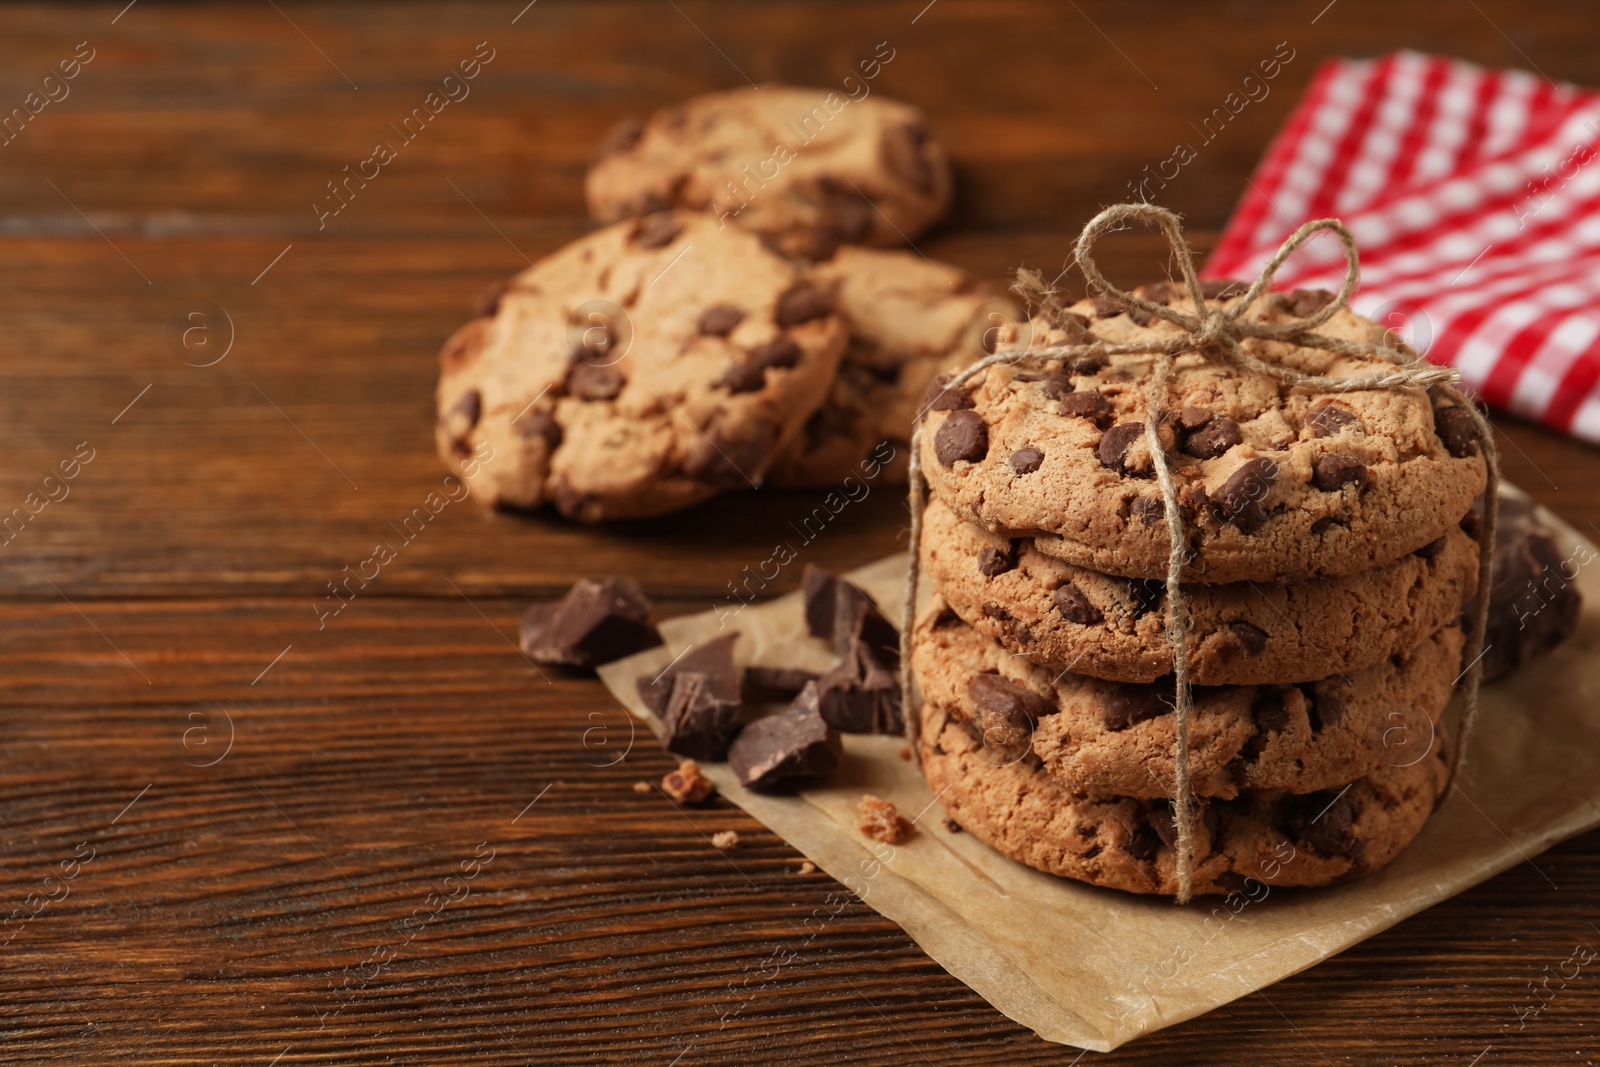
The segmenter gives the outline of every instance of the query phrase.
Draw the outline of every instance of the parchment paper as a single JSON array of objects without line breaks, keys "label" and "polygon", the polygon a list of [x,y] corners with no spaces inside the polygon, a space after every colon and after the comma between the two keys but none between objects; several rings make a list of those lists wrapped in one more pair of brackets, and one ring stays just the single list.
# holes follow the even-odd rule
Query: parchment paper
[{"label": "parchment paper", "polygon": [[[1465,770],[1419,837],[1386,869],[1348,884],[1316,891],[1258,885],[1249,896],[1201,897],[1189,906],[1097,888],[1043,874],[1001,856],[967,833],[952,833],[914,763],[901,758],[902,738],[845,735],[845,762],[832,780],[793,796],[763,795],[742,789],[725,763],[702,767],[724,794],[909,933],[930,956],[1004,1014],[1052,1041],[1106,1052],[1139,1035],[1195,1016],[1287,977],[1600,823],[1600,669],[1600,569],[1591,544],[1545,512],[1568,558],[1592,561],[1577,572],[1586,607],[1577,633],[1556,651],[1484,690],[1481,717]],[[825,670],[836,660],[830,645],[805,634],[799,593],[731,612],[736,602],[661,625],[667,645],[607,666],[601,679],[630,711],[660,731],[634,690],[637,675],[659,671],[688,646],[737,628],[736,661]],[[918,827],[909,841],[893,848],[867,839],[856,830],[856,808],[863,791],[891,799]],[[907,557],[901,553],[849,574],[895,618],[904,587]]]}]

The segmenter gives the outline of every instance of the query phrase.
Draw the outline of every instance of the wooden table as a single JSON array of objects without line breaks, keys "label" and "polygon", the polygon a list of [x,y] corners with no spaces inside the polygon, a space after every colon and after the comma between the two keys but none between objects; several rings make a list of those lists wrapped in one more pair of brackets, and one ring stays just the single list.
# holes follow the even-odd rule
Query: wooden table
[{"label": "wooden table", "polygon": [[[1012,1024],[929,960],[896,926],[854,903],[806,945],[797,922],[839,887],[730,805],[685,814],[630,787],[672,765],[591,679],[534,671],[512,646],[519,611],[582,574],[631,573],[671,612],[706,610],[815,498],[802,494],[729,497],[660,521],[600,529],[450,506],[336,617],[318,627],[322,597],[442,480],[431,442],[435,353],[483,288],[586,230],[580,180],[595,143],[615,119],[746,80],[835,85],[883,40],[896,51],[875,90],[923,105],[952,151],[961,187],[953,216],[919,247],[1000,282],[1015,265],[1060,266],[1072,234],[1284,40],[1296,53],[1265,100],[1250,106],[1163,194],[1205,248],[1225,220],[1249,170],[1322,57],[1418,47],[1600,85],[1593,5],[1492,0],[1082,3],[637,2],[195,6],[113,5],[0,10],[0,112],[8,112],[76,53],[78,76],[1,149],[0,513],[21,505],[62,461],[93,456],[0,550],[0,903],[38,913],[0,937],[0,1062],[179,1064],[487,1063],[1070,1063],[1075,1055]],[[1600,834],[1555,849],[1303,975],[1107,1056],[1111,1063],[1585,1064],[1600,1056],[1600,976],[1587,973],[1520,1027],[1517,1011],[1578,945],[1599,946]],[[1600,519],[1595,453],[1566,439],[1502,420],[1507,474],[1583,529]],[[482,41],[494,55],[470,87],[322,229],[311,205]],[[808,548],[804,559],[835,568],[866,563],[903,542],[899,494],[882,491]],[[1130,280],[1162,266],[1154,243],[1124,239],[1109,264]],[[706,839],[727,828],[745,841],[727,860]],[[398,924],[448,901],[418,933]]]}]

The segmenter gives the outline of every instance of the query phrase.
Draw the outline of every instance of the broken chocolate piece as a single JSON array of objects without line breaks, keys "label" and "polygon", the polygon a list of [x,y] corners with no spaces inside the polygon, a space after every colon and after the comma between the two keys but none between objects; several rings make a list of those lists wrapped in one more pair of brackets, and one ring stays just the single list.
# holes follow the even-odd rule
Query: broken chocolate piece
[{"label": "broken chocolate piece", "polygon": [[659,717],[663,716],[671,696],[676,675],[685,672],[696,672],[706,675],[710,681],[712,694],[719,702],[736,705],[741,702],[741,684],[740,673],[733,664],[733,646],[739,635],[733,632],[705,643],[683,654],[662,671],[639,676],[636,683],[638,693],[650,711]]},{"label": "broken chocolate piece", "polygon": [[836,770],[843,757],[843,745],[839,733],[822,719],[813,701],[806,701],[803,692],[794,707],[783,713],[758,719],[745,726],[734,741],[728,753],[729,763],[743,785],[756,789],[767,789],[793,782],[826,776]]},{"label": "broken chocolate piece", "polygon": [[542,664],[555,664],[591,669],[663,643],[650,622],[651,604],[635,581],[625,577],[613,577],[600,581],[585,578],[574,584],[561,601],[534,605],[524,614],[520,629],[521,649],[530,659]]},{"label": "broken chocolate piece", "polygon": [[699,671],[689,670],[676,673],[665,710],[661,715],[663,726],[662,742],[667,751],[695,759],[713,761],[723,759],[738,728],[740,703],[721,700],[713,688],[715,682],[709,674]]},{"label": "broken chocolate piece", "polygon": [[796,704],[813,703],[824,721],[844,732],[898,735],[904,732],[899,681],[895,673],[865,645],[857,644],[832,669],[803,691]]},{"label": "broken chocolate piece", "polygon": [[836,593],[839,581],[836,576],[814,564],[806,563],[802,578],[804,610],[808,633],[814,637],[833,639],[833,631]]},{"label": "broken chocolate piece", "polygon": [[773,700],[789,701],[801,692],[807,684],[821,677],[817,672],[796,668],[753,666],[746,667],[743,676],[746,697],[753,702],[769,702]]}]

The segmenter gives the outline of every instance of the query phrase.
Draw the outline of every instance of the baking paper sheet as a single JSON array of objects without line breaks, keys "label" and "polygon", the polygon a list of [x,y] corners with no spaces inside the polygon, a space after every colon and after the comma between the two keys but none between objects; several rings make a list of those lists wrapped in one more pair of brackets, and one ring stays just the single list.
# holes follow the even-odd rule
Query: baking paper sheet
[{"label": "baking paper sheet", "polygon": [[[740,787],[725,763],[702,767],[720,791],[883,914],[903,927],[932,958],[1009,1017],[1051,1041],[1106,1052],[1140,1035],[1196,1016],[1287,977],[1600,823],[1600,670],[1600,557],[1576,532],[1545,513],[1574,568],[1586,605],[1578,630],[1561,648],[1483,691],[1482,714],[1464,772],[1418,838],[1386,869],[1342,886],[1312,890],[1257,885],[1248,895],[1198,898],[1189,906],[1097,888],[1040,873],[996,853],[971,835],[946,831],[943,812],[898,738],[846,735],[844,764],[832,780],[789,797],[758,794]],[[689,646],[737,628],[736,662],[827,670],[836,658],[830,644],[807,636],[797,592],[768,602],[673,619],[660,626],[666,645],[602,668],[603,682],[632,713],[659,728],[636,694],[635,678],[658,672]],[[856,830],[856,807],[864,791],[890,799],[918,826],[910,840],[893,848],[866,838]],[[848,574],[895,618],[905,582],[907,557],[902,553]]]}]

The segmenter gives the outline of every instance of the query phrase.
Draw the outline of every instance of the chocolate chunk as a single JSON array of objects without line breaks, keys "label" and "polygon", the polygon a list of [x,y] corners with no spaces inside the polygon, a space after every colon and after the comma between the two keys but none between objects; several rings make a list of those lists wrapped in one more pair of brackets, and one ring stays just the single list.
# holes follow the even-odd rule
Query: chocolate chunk
[{"label": "chocolate chunk", "polygon": [[1226,624],[1226,631],[1247,655],[1257,655],[1264,651],[1268,641],[1268,634],[1260,628],[1244,620],[1235,620]]},{"label": "chocolate chunk", "polygon": [[1170,305],[1172,294],[1172,286],[1165,281],[1139,287],[1139,295],[1145,300],[1165,306]]},{"label": "chocolate chunk", "polygon": [[640,221],[633,230],[632,240],[642,249],[655,249],[667,246],[681,234],[681,226],[670,213],[662,213],[648,216]]},{"label": "chocolate chunk", "polygon": [[807,563],[803,571],[802,580],[804,612],[808,633],[812,636],[831,640],[834,635],[834,619],[836,595],[839,579],[831,573],[811,563]]},{"label": "chocolate chunk", "polygon": [[1167,589],[1165,581],[1160,579],[1146,579],[1132,578],[1127,580],[1128,592],[1133,604],[1131,612],[1135,619],[1141,618],[1161,605],[1165,597]]},{"label": "chocolate chunk", "polygon": [[701,315],[698,321],[698,328],[701,334],[713,336],[726,337],[745,317],[744,310],[732,304],[718,304],[706,309]]},{"label": "chocolate chunk", "polygon": [[1054,702],[995,672],[983,672],[970,677],[966,690],[975,710],[973,725],[979,732],[985,745],[992,748],[1009,748],[1028,742],[1040,719],[1057,711]]},{"label": "chocolate chunk", "polygon": [[741,677],[733,662],[733,646],[739,635],[732,632],[693,648],[662,670],[641,675],[636,679],[636,689],[647,708],[659,717],[663,717],[672,692],[676,675],[692,671],[706,676],[712,697],[721,703],[737,705],[741,702]]},{"label": "chocolate chunk", "polygon": [[1186,454],[1199,459],[1211,459],[1221,456],[1234,446],[1243,442],[1242,433],[1237,421],[1224,417],[1214,417],[1194,431],[1183,435],[1181,450]]},{"label": "chocolate chunk", "polygon": [[834,304],[832,294],[826,290],[806,282],[799,282],[781,294],[775,305],[774,320],[780,327],[788,327],[827,316],[832,312]]},{"label": "chocolate chunk", "polygon": [[1334,301],[1336,294],[1324,289],[1295,289],[1285,296],[1284,305],[1289,314],[1298,318],[1307,318]]},{"label": "chocolate chunk", "polygon": [[1331,789],[1303,795],[1289,795],[1283,798],[1280,818],[1286,835],[1296,842],[1303,843],[1313,850],[1324,854],[1350,856],[1359,848],[1354,833],[1354,810],[1347,796],[1340,791]]},{"label": "chocolate chunk", "polygon": [[820,676],[817,672],[796,668],[772,667],[752,665],[744,669],[743,683],[747,699],[753,702],[769,702],[776,699],[791,700],[803,690],[808,683],[817,680]]},{"label": "chocolate chunk", "polygon": [[986,577],[994,577],[1010,571],[1015,568],[1017,561],[1014,545],[1004,549],[986,546],[978,553],[978,570]]},{"label": "chocolate chunk", "polygon": [[481,416],[482,404],[480,391],[471,389],[461,395],[442,417],[444,428],[453,440],[463,441],[477,424]]},{"label": "chocolate chunk", "polygon": [[1086,418],[1102,430],[1110,425],[1114,417],[1111,405],[1104,395],[1096,391],[1083,391],[1070,394],[1062,398],[1060,405],[1060,412],[1063,416]]},{"label": "chocolate chunk", "polygon": [[729,763],[743,785],[756,789],[769,789],[785,784],[824,777],[836,770],[843,757],[843,745],[839,733],[825,722],[817,710],[814,699],[808,700],[805,693],[815,693],[815,686],[807,688],[788,711],[756,720],[745,726],[735,739],[728,753]]},{"label": "chocolate chunk", "polygon": [[1095,296],[1093,303],[1094,312],[1097,318],[1113,318],[1123,313],[1127,308],[1120,300],[1108,293],[1102,293]]},{"label": "chocolate chunk", "polygon": [[1366,465],[1352,455],[1334,452],[1319,457],[1313,465],[1312,482],[1318,490],[1326,492],[1336,491],[1348,484],[1355,484],[1362,490],[1371,484],[1371,475]]},{"label": "chocolate chunk", "polygon": [[509,282],[499,282],[490,286],[481,293],[476,303],[475,311],[478,317],[492,317],[497,313],[503,296],[509,287]]},{"label": "chocolate chunk", "polygon": [[754,362],[734,362],[713,382],[713,386],[724,388],[734,395],[759,391],[765,386],[765,368]]},{"label": "chocolate chunk", "polygon": [[1127,474],[1128,470],[1125,464],[1126,455],[1132,444],[1144,435],[1144,422],[1126,422],[1116,424],[1104,432],[1097,448],[1097,456],[1102,466]]},{"label": "chocolate chunk", "polygon": [[1476,423],[1468,412],[1459,407],[1441,407],[1434,410],[1436,433],[1453,457],[1462,458],[1477,454],[1479,450],[1478,431]]},{"label": "chocolate chunk", "polygon": [[1447,536],[1442,536],[1415,550],[1413,554],[1422,559],[1431,561],[1441,555],[1445,550],[1448,544]]},{"label": "chocolate chunk", "polygon": [[1242,295],[1247,292],[1249,287],[1247,283],[1234,279],[1202,279],[1199,284],[1202,296],[1207,300],[1220,300]]},{"label": "chocolate chunk", "polygon": [[1345,701],[1338,691],[1333,688],[1332,683],[1303,683],[1298,687],[1305,698],[1307,714],[1313,732],[1319,732],[1326,728],[1337,724],[1343,717],[1345,710]]},{"label": "chocolate chunk", "polygon": [[636,145],[642,136],[645,128],[642,120],[636,117],[630,117],[620,121],[610,129],[601,142],[600,149],[601,157],[620,154],[628,151]]},{"label": "chocolate chunk", "polygon": [[615,365],[595,366],[580,360],[572,365],[568,372],[565,387],[568,395],[584,401],[602,401],[614,399],[622,390],[626,383],[626,378]]},{"label": "chocolate chunk", "polygon": [[1097,625],[1103,621],[1103,615],[1077,586],[1069,582],[1055,590],[1051,595],[1052,602],[1063,617],[1069,621],[1081,625]]},{"label": "chocolate chunk", "polygon": [[1354,425],[1361,428],[1361,420],[1351,412],[1330,403],[1316,408],[1307,415],[1304,425],[1312,431],[1313,437],[1319,438],[1332,436],[1340,432],[1346,426]]},{"label": "chocolate chunk", "polygon": [[901,708],[901,691],[896,673],[866,644],[857,644],[843,655],[838,663],[803,692],[798,700],[813,701],[824,721],[843,732],[898,735],[904,730]]},{"label": "chocolate chunk", "polygon": [[1231,522],[1244,533],[1254,533],[1266,523],[1267,515],[1262,504],[1272,485],[1277,473],[1277,465],[1269,458],[1256,458],[1247,461],[1234,471],[1210,497],[1214,509],[1220,521]]},{"label": "chocolate chunk", "polygon": [[1143,721],[1167,714],[1174,709],[1173,698],[1170,686],[1164,687],[1159,682],[1145,685],[1125,684],[1117,685],[1108,696],[1102,711],[1103,724],[1107,730],[1121,731]]},{"label": "chocolate chunk", "polygon": [[750,352],[751,362],[757,366],[765,368],[792,368],[799,363],[802,353],[798,343],[786,336],[780,336],[757,347]]},{"label": "chocolate chunk", "polygon": [[521,651],[536,662],[591,669],[663,643],[650,622],[652,606],[637,583],[629,577],[611,577],[601,581],[583,579],[574,584],[558,602],[533,605],[524,615],[520,628]]},{"label": "chocolate chunk", "polygon": [[934,449],[937,458],[947,468],[959,461],[976,462],[982,460],[987,455],[989,444],[987,426],[981,416],[970,410],[957,410],[949,414],[935,436]]},{"label": "chocolate chunk", "polygon": [[[1091,376],[1106,366],[1106,356],[1097,353],[1093,353],[1067,359],[1064,364],[1064,370],[1069,374],[1077,376]],[[1081,324],[1086,330],[1090,322],[1081,316],[1071,315],[1070,317],[1079,320]]]},{"label": "chocolate chunk", "polygon": [[1136,498],[1131,503],[1132,514],[1137,517],[1147,526],[1159,524],[1165,521],[1165,502],[1161,496],[1145,496]]},{"label": "chocolate chunk", "polygon": [[1278,687],[1267,687],[1259,691],[1252,704],[1252,716],[1258,730],[1268,733],[1277,733],[1282,731],[1289,725],[1289,713],[1286,701],[1286,690]]},{"label": "chocolate chunk", "polygon": [[755,471],[766,461],[773,448],[776,431],[772,426],[760,426],[753,429],[754,437],[731,439],[724,436],[720,429],[714,426],[698,439],[683,464],[683,472],[691,478],[715,485],[736,488],[752,485],[748,471]]},{"label": "chocolate chunk", "polygon": [[972,398],[965,390],[948,388],[949,376],[939,374],[930,383],[923,398],[922,411],[946,411],[974,408],[974,402]]},{"label": "chocolate chunk", "polygon": [[560,445],[563,439],[563,431],[551,412],[543,409],[528,412],[512,425],[519,436],[525,439],[540,438],[546,443],[547,449],[552,451]]},{"label": "chocolate chunk", "polygon": [[1153,859],[1160,847],[1160,835],[1149,825],[1140,825],[1132,833],[1122,847],[1125,852],[1136,861],[1147,862]]},{"label": "chocolate chunk", "polygon": [[903,178],[924,194],[932,195],[936,185],[934,168],[925,151],[930,133],[919,123],[914,122],[885,130],[882,138],[883,158],[891,171]]},{"label": "chocolate chunk", "polygon": [[697,760],[722,760],[738,728],[740,705],[719,700],[713,688],[714,682],[710,675],[697,671],[679,671],[674,678],[667,704],[661,716],[663,724],[662,743],[667,751]]},{"label": "chocolate chunk", "polygon": [[1016,474],[1021,475],[1031,474],[1038,470],[1042,463],[1045,454],[1039,449],[1032,446],[1028,446],[1014,452],[1009,458],[1008,463]]}]

